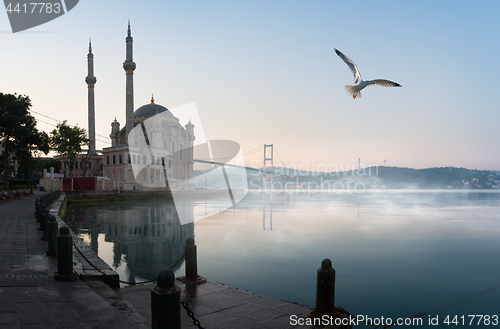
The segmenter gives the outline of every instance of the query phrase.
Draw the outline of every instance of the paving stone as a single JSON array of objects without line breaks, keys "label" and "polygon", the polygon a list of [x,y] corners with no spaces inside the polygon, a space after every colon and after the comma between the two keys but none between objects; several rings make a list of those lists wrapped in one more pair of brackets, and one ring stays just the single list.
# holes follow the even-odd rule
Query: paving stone
[{"label": "paving stone", "polygon": [[256,322],[262,322],[277,318],[283,315],[283,313],[275,310],[269,309],[266,309],[258,311],[251,313],[242,315],[242,317]]},{"label": "paving stone", "polygon": [[57,329],[55,325],[51,324],[23,324],[22,327],[22,329]]},{"label": "paving stone", "polygon": [[13,296],[12,298],[12,294],[1,294],[0,297],[0,302],[2,302],[13,303],[14,301]]},{"label": "paving stone", "polygon": [[15,303],[16,311],[21,317],[21,313],[42,313],[45,311],[44,308],[41,303]]},{"label": "paving stone", "polygon": [[[16,304],[15,304],[11,302],[0,302],[0,313],[15,313],[16,311]],[[1,318],[1,314],[0,316]]]},{"label": "paving stone", "polygon": [[47,313],[24,313],[22,314],[18,314],[19,320],[19,321],[22,325],[25,324],[52,324],[52,320]]},{"label": "paving stone", "polygon": [[15,325],[19,324],[19,322],[18,317],[16,313],[4,313],[0,314],[0,325]]}]

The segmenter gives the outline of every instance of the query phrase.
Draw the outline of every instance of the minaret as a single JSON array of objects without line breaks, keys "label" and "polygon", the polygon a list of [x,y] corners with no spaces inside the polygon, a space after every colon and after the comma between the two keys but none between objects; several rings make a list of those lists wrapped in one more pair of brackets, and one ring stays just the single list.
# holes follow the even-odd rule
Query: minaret
[{"label": "minaret", "polygon": [[92,155],[96,155],[95,140],[95,107],[94,90],[94,86],[97,80],[94,74],[93,58],[91,42],[89,38],[89,52],[87,56],[88,60],[88,75],[85,80],[88,86],[88,133],[90,142],[89,145],[89,149],[88,153]]},{"label": "minaret", "polygon": [[134,106],[133,87],[133,73],[136,68],[136,64],[133,61],[133,39],[131,36],[130,20],[128,23],[128,30],[126,40],[126,59],[124,63],[123,62],[123,67],[126,73],[126,142],[128,145],[128,136],[130,131],[134,128],[133,111]]}]

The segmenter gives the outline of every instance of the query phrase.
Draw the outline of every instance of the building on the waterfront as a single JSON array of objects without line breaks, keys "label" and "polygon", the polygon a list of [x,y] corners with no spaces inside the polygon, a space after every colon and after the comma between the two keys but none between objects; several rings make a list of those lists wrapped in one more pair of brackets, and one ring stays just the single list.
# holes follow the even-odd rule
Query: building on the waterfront
[{"label": "building on the waterfront", "polygon": [[[133,76],[137,65],[133,60],[133,40],[129,21],[126,42],[126,59],[123,65],[126,75],[126,125],[120,129],[120,123],[115,119],[111,124],[111,146],[103,149],[102,155],[98,155],[95,146],[95,111],[94,88],[97,80],[94,74],[94,66],[91,42],[89,40],[88,67],[88,75],[85,80],[88,87],[88,131],[90,142],[87,154],[80,154],[72,171],[72,176],[94,176],[101,175],[110,179],[108,188],[116,188],[133,190],[144,189],[145,185],[149,189],[163,188],[166,184],[165,175],[173,182],[186,180],[193,177],[193,154],[192,149],[195,138],[193,124],[189,122],[182,126],[179,119],[174,116],[166,107],[155,103],[153,96],[150,103],[142,106],[134,111],[134,91]],[[134,139],[133,145],[129,145],[128,137],[133,128],[138,125],[142,125],[150,134],[148,141],[151,145],[144,145],[146,140]],[[130,147],[136,149],[148,146],[152,153],[146,157],[131,151]],[[140,173],[134,173],[132,167],[136,164],[143,168]],[[150,126],[151,118],[159,113],[161,117],[161,122],[153,118],[154,124]],[[62,164],[62,170],[67,177],[69,169]]]},{"label": "building on the waterfront", "polygon": [[[167,184],[165,178],[174,181],[180,181],[189,179],[193,177],[193,154],[192,149],[195,138],[194,133],[194,126],[190,121],[183,127],[175,116],[165,107],[154,102],[154,97],[151,98],[151,103],[139,107],[134,113],[134,94],[133,75],[137,65],[133,60],[133,40],[129,21],[126,42],[126,59],[123,65],[126,75],[126,126],[120,129],[120,123],[115,119],[111,124],[111,147],[103,148],[103,175],[118,182],[118,186],[124,189],[143,189],[147,186],[162,188]],[[129,145],[129,135],[133,128],[138,125],[149,131],[149,140],[134,138],[133,145]],[[148,148],[152,152],[147,156],[139,156],[137,152],[132,152],[131,148]],[[161,114],[161,119],[153,119],[154,124],[150,126],[144,122],[158,114]],[[140,173],[133,173],[133,164],[143,168]],[[140,184],[136,182],[146,182],[152,184]]]}]

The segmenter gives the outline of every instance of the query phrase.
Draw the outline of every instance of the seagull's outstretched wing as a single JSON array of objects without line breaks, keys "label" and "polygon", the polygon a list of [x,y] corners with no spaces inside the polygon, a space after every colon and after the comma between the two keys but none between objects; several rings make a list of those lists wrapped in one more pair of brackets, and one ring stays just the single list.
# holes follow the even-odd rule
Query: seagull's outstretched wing
[{"label": "seagull's outstretched wing", "polygon": [[361,83],[362,79],[358,69],[357,67],[351,59],[350,59],[341,52],[339,50],[335,49],[335,51],[340,58],[347,64],[354,76],[355,83],[356,85],[360,83]]},{"label": "seagull's outstretched wing", "polygon": [[367,86],[373,84],[385,87],[402,87],[400,84],[395,82],[383,79],[377,79],[375,80],[367,81]]}]

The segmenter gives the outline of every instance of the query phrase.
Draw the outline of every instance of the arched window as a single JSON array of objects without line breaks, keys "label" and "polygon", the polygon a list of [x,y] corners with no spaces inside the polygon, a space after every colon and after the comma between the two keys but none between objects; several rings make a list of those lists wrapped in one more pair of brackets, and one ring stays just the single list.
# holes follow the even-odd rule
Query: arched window
[{"label": "arched window", "polygon": [[133,164],[137,163],[136,162],[136,155],[133,155]]},{"label": "arched window", "polygon": [[112,172],[112,179],[115,179],[116,177],[116,173],[114,169]]},{"label": "arched window", "polygon": [[108,169],[106,176],[107,177],[109,178],[110,177],[110,173]]},{"label": "arched window", "polygon": [[129,153],[128,155],[128,162],[130,165],[131,161],[131,157]]},{"label": "arched window", "polygon": [[112,164],[116,164],[116,155],[112,155]]},{"label": "arched window", "polygon": [[119,164],[122,164],[122,154],[119,154]]},{"label": "arched window", "polygon": [[91,169],[92,169],[92,162],[88,162],[88,168]]},{"label": "arched window", "polygon": [[123,179],[122,175],[122,171],[120,170],[119,169],[119,173],[118,177],[119,179]]}]

